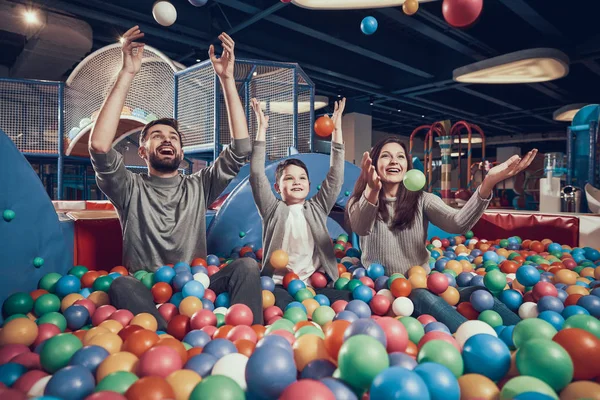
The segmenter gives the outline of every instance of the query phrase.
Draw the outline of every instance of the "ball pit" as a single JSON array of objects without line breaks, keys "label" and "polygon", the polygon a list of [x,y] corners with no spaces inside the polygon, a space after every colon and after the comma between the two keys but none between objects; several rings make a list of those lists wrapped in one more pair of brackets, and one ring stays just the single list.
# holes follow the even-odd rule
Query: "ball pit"
[{"label": "ball pit", "polygon": [[[404,274],[385,275],[385,265],[360,265],[360,252],[350,246],[343,235],[333,241],[341,277],[332,283],[323,273],[316,273],[305,283],[294,273],[284,275],[283,285],[296,300],[283,310],[275,306],[274,283],[270,277],[261,277],[264,325],[252,325],[253,313],[246,305],[232,304],[228,293],[217,295],[209,287],[211,274],[227,265],[228,259],[212,256],[160,268],[152,274],[141,270],[134,274],[150,291],[162,317],[168,322],[167,332],[157,331],[157,320],[149,314],[136,314],[110,306],[107,292],[114,279],[128,272],[121,266],[106,274],[76,265],[65,275],[50,273],[40,278],[37,291],[11,294],[2,306],[4,321],[0,334],[0,395],[21,398],[40,396],[93,399],[244,399],[340,398],[359,399],[366,393],[374,400],[394,397],[444,399],[475,398],[571,398],[600,392],[600,253],[592,248],[572,248],[548,241],[523,240],[515,237],[490,242],[470,235],[432,239],[428,244],[431,273],[415,265]],[[416,315],[412,295],[415,290],[428,290],[467,319],[453,333],[444,322],[429,314]],[[315,295],[314,289],[329,285],[351,293],[352,300],[331,302],[325,295]],[[496,308],[498,300],[523,319],[509,326]],[[262,250],[246,246],[236,249],[229,258],[252,256],[262,260]],[[280,270],[288,264],[287,254],[279,250],[271,255],[271,263]],[[460,299],[463,288],[481,288]]]}]

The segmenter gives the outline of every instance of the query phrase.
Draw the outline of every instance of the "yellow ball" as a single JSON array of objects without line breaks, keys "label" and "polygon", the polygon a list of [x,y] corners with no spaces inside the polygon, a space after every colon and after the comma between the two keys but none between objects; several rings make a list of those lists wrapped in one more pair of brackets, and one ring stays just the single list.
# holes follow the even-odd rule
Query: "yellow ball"
[{"label": "yellow ball", "polygon": [[117,334],[109,332],[110,333],[102,333],[95,336],[89,341],[87,345],[94,345],[102,347],[106,350],[111,354],[114,354],[120,351],[123,343],[122,339]]},{"label": "yellow ball", "polygon": [[180,303],[179,308],[180,314],[187,316],[191,318],[196,311],[203,309],[202,301],[198,297],[192,296],[185,297]]},{"label": "yellow ball", "polygon": [[294,358],[298,371],[302,371],[307,364],[314,360],[323,359],[327,360],[330,359],[329,355],[326,349],[324,340],[316,335],[307,334],[299,337],[293,344]]},{"label": "yellow ball", "polygon": [[340,275],[340,278],[346,278],[350,280],[352,279],[352,274],[349,272],[345,272]]},{"label": "yellow ball", "polygon": [[102,291],[96,291],[91,293],[88,297],[89,300],[92,301],[97,308],[103,305],[107,305],[111,303],[110,302],[109,297],[107,293]]},{"label": "yellow ball", "polygon": [[96,371],[96,379],[98,383],[105,377],[113,372],[122,371],[130,372],[135,374],[138,362],[138,357],[131,353],[127,352],[116,352],[118,353],[111,354],[101,362]]},{"label": "yellow ball", "polygon": [[450,262],[449,260],[444,268],[452,271],[456,273],[457,275],[464,271],[460,262],[456,260],[450,260]]},{"label": "yellow ball", "polygon": [[418,0],[406,0],[402,7],[403,11],[405,14],[410,16],[415,14],[418,10],[419,9],[419,5]]},{"label": "yellow ball", "polygon": [[38,334],[38,327],[35,322],[27,318],[17,318],[7,322],[1,330],[0,328],[0,346],[10,344],[21,344],[27,346],[32,345]]},{"label": "yellow ball", "polygon": [[442,298],[446,301],[449,305],[454,306],[459,303],[460,297],[459,293],[457,289],[451,286],[449,286],[444,292],[439,295]]},{"label": "yellow ball", "polygon": [[410,268],[407,273],[407,276],[410,277],[416,274],[425,276],[428,274],[422,266],[414,266]]},{"label": "yellow ball", "polygon": [[307,316],[312,319],[312,315],[315,309],[319,307],[320,305],[317,301],[311,298],[312,299],[306,299],[302,301],[302,303],[305,307],[307,311]]},{"label": "yellow ball", "polygon": [[414,274],[408,278],[409,281],[413,290],[416,289],[422,289],[427,288],[427,276],[423,274]]},{"label": "yellow ball", "polygon": [[288,254],[283,250],[276,250],[271,254],[270,261],[271,264],[274,269],[283,269],[287,267],[289,260]]},{"label": "yellow ball", "polygon": [[472,272],[473,270],[473,265],[467,260],[461,260],[458,262],[460,262],[462,269],[461,273],[462,272]]},{"label": "yellow ball", "polygon": [[580,294],[584,296],[588,295],[589,294],[589,290],[581,286],[576,285],[572,285],[568,287],[567,287],[566,291],[568,295],[575,294]]},{"label": "yellow ball", "polygon": [[275,298],[273,293],[267,290],[263,290],[262,293],[262,300],[263,310],[275,304]]},{"label": "yellow ball", "polygon": [[106,327],[102,327],[98,326],[92,328],[87,331],[83,339],[83,344],[87,346],[92,339],[96,336],[100,334],[106,333],[110,333],[110,332]]},{"label": "yellow ball", "polygon": [[202,379],[200,375],[194,371],[186,369],[183,369],[172,372],[169,376],[166,377],[166,381],[170,384],[175,394],[175,400],[187,400],[192,392],[196,386]]},{"label": "yellow ball", "polygon": [[64,297],[61,302],[61,312],[64,312],[69,307],[75,303],[75,301],[80,300],[78,299],[83,299],[82,295],[78,293],[71,293]]},{"label": "yellow ball", "polygon": [[583,268],[580,272],[580,275],[587,278],[594,279],[594,268],[590,267],[585,267],[587,268]]},{"label": "yellow ball", "polygon": [[557,271],[554,279],[556,283],[562,283],[568,285],[573,285],[576,283],[577,279],[580,276],[575,272],[567,269],[564,269]]},{"label": "yellow ball", "polygon": [[122,324],[115,320],[110,320],[110,319],[104,321],[97,326],[105,328],[112,333],[116,334],[123,329],[123,328]]},{"label": "yellow ball", "polygon": [[156,320],[154,316],[148,313],[140,313],[133,318],[130,322],[130,325],[137,325],[152,331],[156,331],[158,326]]}]

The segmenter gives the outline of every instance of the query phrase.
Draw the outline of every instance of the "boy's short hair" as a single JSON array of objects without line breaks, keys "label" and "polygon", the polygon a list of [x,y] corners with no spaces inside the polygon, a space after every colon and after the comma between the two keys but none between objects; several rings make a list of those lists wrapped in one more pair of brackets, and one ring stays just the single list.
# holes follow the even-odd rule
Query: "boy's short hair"
[{"label": "boy's short hair", "polygon": [[310,180],[309,175],[309,173],[306,164],[300,160],[292,158],[293,159],[288,159],[280,162],[277,167],[276,170],[276,182],[280,182],[279,181],[283,174],[284,169],[288,166],[293,165],[297,166],[303,169],[304,169],[308,179]]},{"label": "boy's short hair", "polygon": [[142,130],[139,137],[139,146],[143,146],[145,141],[147,140],[146,136],[152,127],[156,125],[166,125],[171,127],[177,132],[180,142],[182,148],[183,146],[183,142],[181,133],[179,129],[179,125],[177,120],[172,118],[161,118],[152,121],[146,124]]}]

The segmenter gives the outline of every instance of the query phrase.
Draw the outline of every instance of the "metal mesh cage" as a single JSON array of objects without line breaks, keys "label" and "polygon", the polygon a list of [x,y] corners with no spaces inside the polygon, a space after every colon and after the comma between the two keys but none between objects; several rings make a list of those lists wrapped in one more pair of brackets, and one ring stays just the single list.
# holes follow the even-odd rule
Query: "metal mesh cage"
[{"label": "metal mesh cage", "polygon": [[58,155],[59,131],[59,107],[60,83],[8,80],[0,79],[0,127],[13,141],[19,150],[24,153],[47,154]]},{"label": "metal mesh cage", "polygon": [[[122,64],[121,44],[117,43],[102,48],[85,58],[70,75],[66,83],[65,94],[65,146],[68,147],[71,140],[78,140],[80,132],[91,126],[116,78]],[[173,117],[173,103],[174,74],[178,69],[169,58],[165,56],[159,51],[149,46],[145,46],[141,70],[136,76],[126,99],[122,113],[122,117],[144,123],[160,117]]]}]

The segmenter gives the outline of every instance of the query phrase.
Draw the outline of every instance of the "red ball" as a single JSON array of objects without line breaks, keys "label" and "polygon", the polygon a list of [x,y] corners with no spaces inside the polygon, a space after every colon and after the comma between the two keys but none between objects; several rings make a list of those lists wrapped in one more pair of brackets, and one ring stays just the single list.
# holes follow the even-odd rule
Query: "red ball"
[{"label": "red ball", "polygon": [[527,292],[523,295],[523,303],[526,302],[535,302],[535,300],[533,296],[533,292],[531,291]]},{"label": "red ball", "polygon": [[554,336],[552,340],[560,345],[566,350],[574,364],[574,380],[591,380],[600,375],[600,364],[598,361],[600,358],[600,340],[593,334],[580,328],[568,328],[560,331]]},{"label": "red ball", "polygon": [[278,316],[281,317],[283,316],[283,312],[279,307],[275,306],[271,306],[266,308],[263,312],[263,316],[265,321],[268,321]]},{"label": "red ball", "polygon": [[284,276],[282,283],[283,287],[286,289],[291,281],[299,279],[299,276],[291,271]]},{"label": "red ball", "polygon": [[327,279],[324,274],[319,272],[315,272],[310,278],[310,284],[315,288],[325,288],[327,284]]},{"label": "red ball", "polygon": [[96,305],[90,300],[86,298],[82,299],[80,299],[74,302],[74,305],[81,305],[85,307],[88,311],[89,315],[93,315],[96,310]]},{"label": "red ball", "polygon": [[253,321],[253,314],[250,308],[244,304],[233,304],[228,310],[225,316],[225,323],[228,325],[238,326],[239,325],[251,326]]},{"label": "red ball", "polygon": [[182,341],[185,336],[190,330],[190,318],[185,315],[176,315],[168,322],[167,333],[171,335],[175,338]]},{"label": "red ball", "polygon": [[158,310],[161,315],[165,320],[168,323],[174,316],[179,315],[179,312],[178,307],[171,303],[165,303],[161,305],[160,305],[158,309]]},{"label": "red ball", "polygon": [[257,334],[252,327],[244,325],[239,325],[230,330],[226,336],[226,338],[232,342],[234,342],[241,339],[250,341],[256,343],[258,340]]},{"label": "red ball", "polygon": [[172,387],[165,379],[158,376],[147,376],[135,381],[128,389],[125,393],[127,400],[151,400],[174,399],[175,395]]},{"label": "red ball", "polygon": [[417,318],[418,321],[424,326],[431,322],[436,322],[437,320],[432,316],[428,314],[423,314],[418,317]]},{"label": "red ball", "polygon": [[388,353],[397,352],[403,352],[406,350],[409,340],[408,333],[404,325],[398,319],[388,317],[377,318],[376,322],[384,331],[387,341],[387,348]]},{"label": "red ball", "polygon": [[118,322],[124,327],[128,326],[130,322],[133,318],[134,316],[132,312],[128,310],[124,309],[120,309],[116,311],[109,317],[110,320],[114,320]]},{"label": "red ball", "polygon": [[32,348],[34,348],[44,341],[61,333],[60,328],[53,324],[47,323],[38,325],[38,334],[35,340],[32,345]]},{"label": "red ball", "polygon": [[207,290],[206,288],[203,298],[204,298],[214,303],[216,299],[216,294],[212,289],[208,288]]},{"label": "red ball", "polygon": [[283,3],[289,3],[293,0],[279,0]]},{"label": "red ball", "polygon": [[6,364],[13,358],[18,355],[22,353],[29,353],[30,349],[26,346],[22,344],[6,344],[1,346],[0,347],[0,365]]},{"label": "red ball", "polygon": [[115,306],[109,305],[103,305],[96,310],[92,317],[92,325],[97,326],[101,323],[110,318],[110,317],[116,310]]},{"label": "red ball", "polygon": [[260,260],[264,259],[263,258],[263,250],[262,248],[258,250],[255,253],[256,257]]},{"label": "red ball", "polygon": [[220,271],[220,268],[218,266],[214,266],[212,265],[207,267],[207,273],[209,277],[216,273]]},{"label": "red ball", "polygon": [[558,293],[556,287],[552,283],[548,282],[540,281],[533,286],[532,293],[533,298],[536,302],[540,300],[541,297],[548,296],[557,297]]},{"label": "red ball", "polygon": [[428,276],[427,281],[427,286],[429,290],[435,294],[440,294],[444,292],[448,289],[449,283],[448,277],[442,273],[435,273]]},{"label": "red ball", "polygon": [[390,300],[386,297],[382,295],[374,295],[369,304],[374,314],[382,316],[386,314],[390,310],[391,304]]},{"label": "red ball", "polygon": [[335,396],[326,385],[316,380],[308,379],[303,379],[293,383],[286,388],[279,398],[279,400],[295,400],[305,398],[307,398],[307,394],[311,394],[309,396],[311,400],[335,400]]},{"label": "red ball", "polygon": [[119,338],[120,336],[124,343],[130,335],[139,330],[145,329],[144,328],[138,325],[129,325],[118,332]]},{"label": "red ball", "polygon": [[155,303],[160,304],[166,303],[172,297],[173,291],[172,287],[168,283],[164,282],[159,282],[152,285],[151,292],[153,296]]},{"label": "red ball", "polygon": [[331,306],[331,307],[334,311],[336,314],[342,311],[344,311],[348,303],[347,301],[343,300],[336,300]]},{"label": "red ball", "polygon": [[201,330],[208,334],[211,337],[211,339],[217,330],[216,326],[206,326],[201,329]]},{"label": "red ball", "polygon": [[574,259],[570,258],[565,258],[562,262],[565,267],[570,270],[572,270],[577,267],[577,264]]},{"label": "red ball", "polygon": [[198,266],[202,266],[207,267],[207,263],[205,259],[201,258],[196,258],[192,261],[191,266],[191,267]]},{"label": "red ball", "polygon": [[183,365],[181,357],[175,349],[167,346],[156,346],[143,353],[139,359],[137,371],[138,376],[142,377],[149,376],[157,376],[165,378],[174,371],[181,369]]},{"label": "red ball", "polygon": [[374,284],[373,280],[369,277],[366,276],[359,279],[363,284],[364,285],[369,287],[372,289],[374,289]]},{"label": "red ball", "polygon": [[457,309],[458,312],[466,318],[470,320],[475,320],[479,317],[479,312],[476,310],[474,308],[470,302],[465,302],[458,304]]},{"label": "red ball", "polygon": [[201,329],[206,326],[215,326],[216,328],[217,323],[217,319],[215,314],[211,311],[207,309],[202,309],[195,312],[192,316],[190,320],[190,327],[192,330]]},{"label": "red ball", "polygon": [[42,369],[40,358],[39,354],[31,352],[26,353],[22,353],[16,356],[9,361],[12,363],[21,364],[30,370],[35,369]]},{"label": "red ball", "polygon": [[446,248],[450,246],[450,243],[448,239],[442,239],[441,241],[443,249],[444,248]]},{"label": "red ball", "polygon": [[314,126],[314,130],[317,135],[321,137],[327,137],[332,134],[334,128],[334,124],[332,120],[329,116],[325,115],[318,118],[315,122]]},{"label": "red ball", "polygon": [[439,331],[430,331],[425,334],[419,341],[417,347],[419,351],[423,345],[428,342],[434,340],[441,340],[451,344],[460,352],[462,351],[459,344],[454,337],[445,332]]}]

